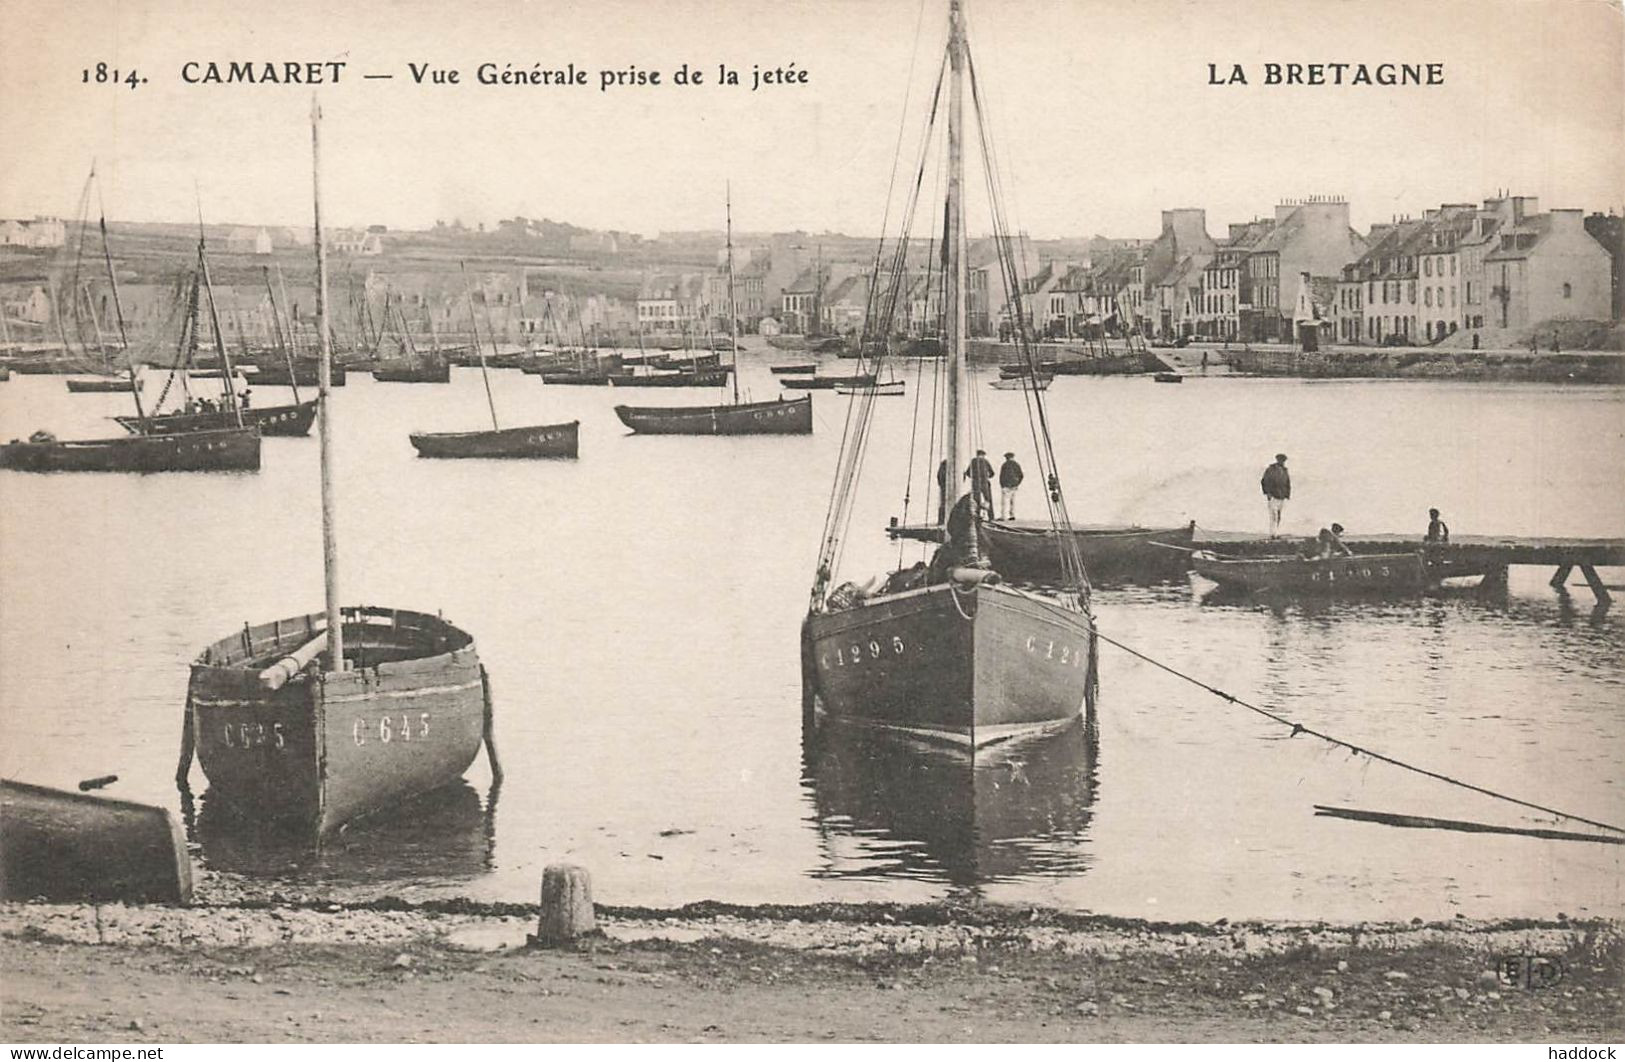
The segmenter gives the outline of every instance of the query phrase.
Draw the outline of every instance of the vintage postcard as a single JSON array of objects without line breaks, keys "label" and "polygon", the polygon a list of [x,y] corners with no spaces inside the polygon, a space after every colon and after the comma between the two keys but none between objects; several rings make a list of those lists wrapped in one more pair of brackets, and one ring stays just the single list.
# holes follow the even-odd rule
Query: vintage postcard
[{"label": "vintage postcard", "polygon": [[0,48],[0,844],[0,1036],[20,1047],[253,1043],[1228,1041],[1534,1043],[1574,1053],[1621,1036],[1625,549],[1625,13],[1596,1],[670,0],[10,3]]}]

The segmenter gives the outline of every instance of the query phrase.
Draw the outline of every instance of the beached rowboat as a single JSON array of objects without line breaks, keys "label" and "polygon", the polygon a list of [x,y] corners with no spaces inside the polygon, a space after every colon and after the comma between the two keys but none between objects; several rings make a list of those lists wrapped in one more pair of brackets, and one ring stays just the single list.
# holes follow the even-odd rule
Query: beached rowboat
[{"label": "beached rowboat", "polygon": [[56,901],[114,901],[130,903],[188,903],[192,893],[192,874],[185,836],[173,815],[158,807],[0,779],[0,900],[17,901],[40,899]]}]

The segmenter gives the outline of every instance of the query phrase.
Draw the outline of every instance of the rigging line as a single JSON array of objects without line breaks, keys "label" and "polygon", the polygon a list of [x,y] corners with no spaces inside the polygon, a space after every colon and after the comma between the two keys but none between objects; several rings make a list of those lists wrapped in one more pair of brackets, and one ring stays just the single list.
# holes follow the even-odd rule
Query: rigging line
[{"label": "rigging line", "polygon": [[[1002,181],[997,168],[997,157],[989,135],[988,122],[973,59],[967,51],[966,63],[969,74],[991,210],[995,223],[994,238],[996,255],[1007,292],[1015,292],[1013,307],[1007,298],[1007,310],[1013,309],[1016,337],[1029,377],[1036,380],[1037,367],[1027,329],[1021,279],[1009,243],[1008,224],[1004,214]],[[1035,419],[1042,430],[1042,446],[1036,432],[1034,438],[1040,474],[1044,477],[1047,503],[1063,573],[1085,599],[1088,595],[1086,571],[1079,546],[1070,531],[1070,518],[1066,508],[1044,402],[1037,388],[1023,388],[1030,426]]]},{"label": "rigging line", "polygon": [[[1100,632],[1091,618],[1088,624],[1092,634],[1101,640],[1153,666],[1187,682],[1225,701],[1246,709],[1281,725],[1292,727],[1290,737],[1302,733],[1347,750],[1425,777],[1523,807],[1625,835],[1625,828],[1526,800],[1437,772],[1355,744],[1297,722],[1229,693],[1105,634]],[[1055,607],[1043,598],[1028,594],[1029,599],[1049,607]]]}]

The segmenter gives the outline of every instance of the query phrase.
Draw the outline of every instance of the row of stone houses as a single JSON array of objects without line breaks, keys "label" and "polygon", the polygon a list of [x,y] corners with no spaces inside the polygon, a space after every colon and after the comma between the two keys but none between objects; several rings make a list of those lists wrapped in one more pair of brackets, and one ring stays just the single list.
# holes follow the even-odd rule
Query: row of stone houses
[{"label": "row of stone houses", "polygon": [[1437,342],[1463,330],[1525,330],[1547,320],[1618,320],[1620,309],[1620,219],[1572,210],[1540,211],[1537,199],[1502,195],[1479,204],[1446,204],[1417,219],[1395,219],[1362,235],[1350,227],[1348,203],[1342,198],[1319,196],[1279,203],[1271,217],[1231,224],[1220,240],[1207,235],[1204,210],[1187,208],[1163,211],[1161,233],[1150,242],[1107,250],[1083,264],[1048,263],[1024,285],[1022,313],[1037,335],[1082,338],[1134,330],[1159,339],[1199,338],[1251,342],[1298,342],[1305,326],[1316,329],[1320,338],[1348,344]]}]

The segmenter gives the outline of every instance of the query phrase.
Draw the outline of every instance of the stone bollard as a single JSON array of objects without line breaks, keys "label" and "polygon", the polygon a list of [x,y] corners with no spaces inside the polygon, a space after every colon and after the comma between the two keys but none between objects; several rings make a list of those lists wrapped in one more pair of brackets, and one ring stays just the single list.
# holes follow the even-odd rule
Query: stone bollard
[{"label": "stone bollard", "polygon": [[578,938],[595,931],[595,914],[591,895],[590,876],[586,869],[575,865],[556,864],[545,867],[541,889],[541,909],[536,942],[543,947],[569,946]]}]

